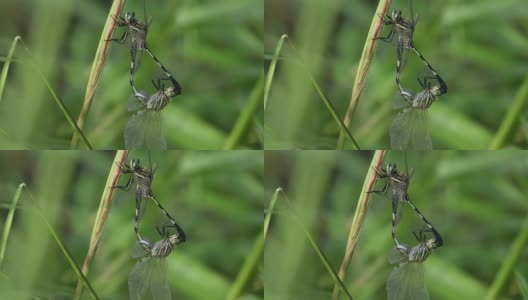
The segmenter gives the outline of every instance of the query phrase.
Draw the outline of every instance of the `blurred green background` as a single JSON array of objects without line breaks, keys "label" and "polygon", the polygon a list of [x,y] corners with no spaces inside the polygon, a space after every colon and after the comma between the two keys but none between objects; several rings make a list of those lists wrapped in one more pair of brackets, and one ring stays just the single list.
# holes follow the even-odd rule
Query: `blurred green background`
[{"label": "blurred green background", "polygon": [[[182,95],[173,99],[163,112],[163,126],[169,148],[188,149],[219,149],[239,117],[262,73],[263,33],[263,0],[153,1],[147,3],[147,15],[154,17],[147,38],[149,47],[182,86]],[[8,0],[0,2],[0,54],[3,63],[13,39],[19,34],[39,64],[40,69],[76,120],[84,99],[88,78],[105,21],[113,1],[55,0]],[[19,42],[8,76],[4,93],[0,103],[0,148],[7,149],[31,148],[36,149],[64,149],[69,147],[73,131],[39,76],[34,66],[28,63],[27,53]],[[124,149],[123,131],[131,113],[127,112],[127,102],[132,93],[129,83],[130,49],[126,46],[112,42],[84,129],[85,133],[95,149]],[[249,130],[238,147],[262,149],[263,145],[261,134],[263,115],[260,109],[252,118]],[[146,54],[136,79],[138,89],[153,93],[151,78],[159,74],[157,67]],[[143,0],[127,0],[122,13],[133,11],[142,19]],[[118,27],[113,36],[120,37],[123,29]]]},{"label": "blurred green background", "polygon": [[[444,238],[444,246],[434,250],[424,264],[425,278],[431,299],[460,299],[479,300],[483,299],[521,228],[528,220],[528,185],[526,179],[528,175],[528,153],[524,151],[506,151],[458,151],[412,152],[408,154],[408,166],[414,170],[409,192],[410,198]],[[343,258],[352,220],[373,152],[304,151],[300,152],[267,151],[265,155],[265,195],[267,202],[277,187],[282,187],[297,212],[337,272]],[[283,198],[279,197],[272,220],[265,251],[264,281],[267,299],[330,299],[334,283],[289,210]],[[354,300],[386,299],[385,284],[389,274],[394,267],[386,260],[394,245],[391,235],[391,201],[383,196],[374,195],[370,202],[363,226],[344,281]],[[500,299],[526,299],[527,294],[521,295],[522,282],[526,285],[528,274],[528,248],[524,245],[519,259],[514,265],[515,274],[507,283]],[[412,231],[424,225],[407,204],[397,228],[399,241],[416,246]],[[403,170],[403,155],[399,152],[388,152],[383,165],[393,161]],[[379,190],[383,183],[376,182]]]},{"label": "blurred green background", "polygon": [[[152,188],[156,197],[187,234],[187,242],[180,245],[167,257],[169,285],[172,291],[172,299],[225,299],[226,294],[262,231],[263,179],[263,156],[261,151],[199,152],[152,152],[152,158],[158,165]],[[113,160],[114,152],[86,151],[61,151],[11,152],[0,152],[0,189],[2,204],[0,228],[3,232],[5,217],[16,187],[24,181],[33,195],[33,200],[23,190],[10,234],[6,255],[0,269],[0,299],[72,299],[77,279],[76,275],[47,229],[42,219],[34,210],[35,202],[41,208],[46,219],[51,223],[79,266],[84,262],[94,220]],[[127,276],[136,262],[130,255],[136,240],[133,228],[135,205],[133,192],[116,191],[109,216],[87,278],[101,299],[128,299]],[[148,208],[140,223],[141,234],[158,241],[155,226],[165,219],[154,203],[148,203]],[[241,299],[263,299],[262,277],[258,274],[250,279]],[[140,158],[145,167],[149,165],[146,153],[131,152],[128,159]],[[122,176],[119,182],[124,184],[129,176]],[[85,288],[83,299],[88,299],[89,293]]]},{"label": "blurred green background", "polygon": [[[434,149],[486,149],[497,131],[526,77],[528,45],[528,6],[524,0],[497,1],[493,0],[448,1],[417,0],[413,2],[414,13],[420,16],[414,35],[415,45],[448,84],[449,92],[432,105],[428,112],[429,124]],[[305,68],[311,72],[342,118],[347,110],[360,57],[379,1],[360,0],[356,1],[332,0],[327,1],[267,0],[265,4],[265,53],[267,66],[282,33],[287,35],[298,51],[294,51],[285,43],[278,63],[265,114],[265,149],[335,149],[339,128],[310,82]],[[363,149],[389,149],[389,127],[396,113],[392,108],[393,99],[400,96],[395,82],[396,64],[396,47],[378,40],[356,111],[352,116],[350,131]],[[402,77],[402,85],[415,91],[421,89],[415,79],[427,70],[414,53],[409,53],[409,62]],[[513,133],[506,141],[506,145],[526,147],[528,115],[522,104],[520,122],[514,122]],[[401,9],[405,18],[409,17],[409,0],[393,0],[388,12]],[[386,36],[390,28],[383,28],[380,36]],[[525,80],[523,98],[525,104],[527,96]],[[304,68],[298,63],[300,57],[304,62]]]}]

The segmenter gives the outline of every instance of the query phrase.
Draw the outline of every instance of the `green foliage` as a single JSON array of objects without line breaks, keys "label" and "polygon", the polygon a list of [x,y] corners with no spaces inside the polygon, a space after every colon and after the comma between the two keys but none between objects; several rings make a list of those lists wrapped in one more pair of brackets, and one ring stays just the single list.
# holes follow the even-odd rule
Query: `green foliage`
[{"label": "green foliage", "polygon": [[[262,75],[263,21],[262,1],[221,0],[217,1],[147,1],[147,15],[154,17],[147,39],[150,48],[181,84],[183,94],[173,99],[162,115],[165,134],[169,148],[204,149],[220,149],[243,112]],[[88,78],[110,6],[100,1],[82,1],[78,0],[56,1],[3,1],[0,10],[3,32],[0,38],[0,56],[6,59],[9,47],[15,36],[20,35],[26,43],[42,73],[76,120],[83,104]],[[17,47],[7,78],[0,108],[1,148],[20,148],[22,144],[35,149],[68,148],[74,131],[53,99],[37,71],[21,47]],[[111,43],[106,59],[83,130],[93,147],[97,149],[123,149],[123,131],[131,113],[127,112],[127,102],[132,93],[129,81],[130,49],[125,45]],[[260,104],[258,111],[253,109],[250,124],[238,140],[237,148],[263,148],[262,133],[263,112]],[[153,94],[151,79],[162,74],[148,55],[144,55],[136,80],[137,88]],[[134,11],[142,18],[143,0],[128,0],[122,12]],[[113,35],[120,36],[123,29],[118,27]]]},{"label": "green foliage", "polygon": [[[409,153],[408,168],[414,170],[409,191],[410,198],[444,238],[444,245],[434,251],[424,264],[426,284],[432,299],[483,299],[492,289],[499,299],[519,299],[526,289],[521,279],[527,277],[528,263],[524,258],[527,249],[528,215],[526,195],[528,191],[525,178],[528,174],[527,154],[522,151],[503,151],[460,152],[442,151]],[[275,152],[266,155],[266,199],[271,199],[277,187],[282,187],[298,214],[334,268],[338,269],[344,257],[347,240],[366,176],[369,171],[373,153],[361,152],[304,151],[300,152]],[[289,208],[278,200],[275,206],[276,214],[267,235],[264,270],[265,292],[277,299],[330,299],[335,283],[310,245],[296,219],[285,212]],[[386,260],[394,244],[391,237],[391,202],[385,197],[373,194],[344,282],[354,299],[386,299],[385,285],[388,275],[394,267]],[[417,244],[411,232],[424,226],[409,206],[405,206],[397,231],[399,240],[410,245]],[[383,163],[395,162],[400,169],[404,169],[402,152],[388,152]],[[378,182],[375,189],[381,189],[382,183]]]},{"label": "green foliage", "polygon": [[[449,88],[448,94],[442,96],[428,109],[429,125],[434,149],[468,149],[503,148],[507,146],[524,147],[528,144],[522,122],[527,119],[526,108],[527,97],[525,80],[528,63],[523,57],[528,47],[525,33],[528,29],[522,12],[527,12],[524,0],[499,1],[489,0],[474,0],[470,1],[448,0],[444,1],[413,1],[414,13],[420,16],[414,35],[414,44],[445,80]],[[269,1],[265,7],[265,55],[270,57],[279,38],[286,33],[299,52],[291,52],[285,47],[277,68],[267,103],[266,112],[265,149],[299,148],[312,149],[335,149],[340,130],[311,84],[308,74],[295,62],[299,56],[308,63],[308,68],[343,119],[350,100],[357,70],[360,66],[359,60],[365,44],[373,36],[367,36],[372,19],[380,17],[375,14],[376,6],[370,1]],[[389,128],[397,112],[392,109],[394,99],[400,97],[395,81],[396,59],[396,47],[378,40],[356,110],[351,117],[350,132],[363,149],[389,149]],[[402,85],[415,91],[420,89],[416,78],[426,72],[426,66],[411,52],[402,77]],[[409,17],[409,0],[393,0],[388,12],[401,8],[405,17]],[[382,28],[381,36],[386,36],[389,28]]]},{"label": "green foliage", "polygon": [[[168,265],[167,275],[174,299],[225,299],[228,293],[255,300],[264,298],[261,279],[256,272],[262,267],[262,253],[251,249],[262,249],[263,154],[259,151],[213,152],[170,152],[153,153],[153,162],[159,163],[153,184],[153,190],[157,198],[187,233],[187,241],[176,248],[167,259]],[[40,152],[4,152],[0,159],[0,163],[3,167],[0,176],[4,198],[2,209],[6,215],[16,189],[24,181],[29,191],[22,189],[10,231],[4,258],[0,268],[0,299],[17,299],[35,297],[42,299],[72,299],[78,278],[68,259],[73,258],[74,263],[80,267],[86,255],[96,213],[112,163],[113,154],[105,152],[61,151],[44,151]],[[136,240],[133,227],[135,206],[134,193],[115,190],[113,203],[89,272],[86,277],[100,299],[128,299],[127,276],[136,262],[130,255]],[[147,203],[147,209],[141,220],[140,227],[142,234],[152,240],[159,240],[155,227],[164,221],[162,214],[153,203]],[[129,159],[140,158],[143,164],[149,164],[146,153],[130,152]],[[90,298],[90,291],[85,288],[82,300]],[[128,176],[122,176],[120,183],[125,183]],[[56,234],[54,242],[49,226]],[[0,222],[0,233],[4,227],[4,222]]]}]

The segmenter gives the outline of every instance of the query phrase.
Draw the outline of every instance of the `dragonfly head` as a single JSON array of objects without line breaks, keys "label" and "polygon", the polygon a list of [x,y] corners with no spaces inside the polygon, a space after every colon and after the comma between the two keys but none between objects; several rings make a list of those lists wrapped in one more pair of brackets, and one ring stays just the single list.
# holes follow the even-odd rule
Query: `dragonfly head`
[{"label": "dragonfly head", "polygon": [[140,169],[140,160],[138,159],[132,159],[130,165],[131,165],[131,169],[136,170]]},{"label": "dragonfly head", "polygon": [[439,85],[434,86],[429,89],[431,89],[431,93],[436,96],[440,96],[447,93],[448,92],[448,88],[446,83],[439,77],[438,80]]},{"label": "dragonfly head", "polygon": [[387,166],[387,173],[390,175],[396,175],[398,173],[397,169],[396,164],[392,163],[389,163]]},{"label": "dragonfly head", "polygon": [[436,85],[432,87],[431,86],[430,90],[433,95],[436,96],[436,97],[441,95],[445,93],[443,88],[440,86]]},{"label": "dragonfly head", "polygon": [[186,241],[186,237],[185,234],[181,235],[182,234],[175,234],[169,237],[169,242],[170,240],[171,245],[175,246],[182,243]]},{"label": "dragonfly head", "polygon": [[164,90],[164,94],[168,97],[171,98],[177,95],[178,95],[175,90],[174,87],[168,87],[168,88]]},{"label": "dragonfly head", "polygon": [[133,12],[127,12],[125,15],[125,20],[127,23],[131,23],[135,18],[135,13]]},{"label": "dragonfly head", "polygon": [[392,17],[393,21],[397,23],[397,22],[402,21],[402,14],[401,10],[396,10],[392,12]]}]

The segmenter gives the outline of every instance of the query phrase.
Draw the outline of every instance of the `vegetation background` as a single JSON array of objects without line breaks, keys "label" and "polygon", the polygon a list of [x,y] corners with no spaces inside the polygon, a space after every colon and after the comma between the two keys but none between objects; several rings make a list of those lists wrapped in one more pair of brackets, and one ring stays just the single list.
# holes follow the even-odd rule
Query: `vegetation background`
[{"label": "vegetation background", "polygon": [[[167,257],[168,267],[167,277],[172,293],[172,299],[225,299],[227,294],[262,234],[263,176],[263,155],[261,151],[199,152],[170,151],[152,153],[152,161],[159,163],[152,187],[157,198],[187,234],[187,242],[180,245]],[[4,231],[7,212],[19,184],[25,182],[32,196],[24,189],[21,194],[7,243],[5,257],[0,262],[0,299],[72,299],[77,281],[77,276],[52,237],[44,222],[34,208],[37,204],[80,268],[86,255],[94,220],[110,169],[113,163],[113,152],[87,151],[15,151],[0,153],[0,193],[2,197],[0,232]],[[116,190],[110,212],[94,259],[87,277],[100,299],[128,299],[127,276],[137,261],[131,257],[131,251],[136,241],[134,230],[135,193]],[[154,203],[149,203],[140,224],[142,234],[158,241],[155,227],[165,220]],[[248,283],[239,299],[257,300],[263,298],[262,275],[245,274]],[[144,166],[149,166],[146,153],[130,152],[128,159],[139,158]],[[129,176],[121,176],[119,183],[125,184]],[[92,299],[85,287],[83,299]],[[262,267],[262,256],[256,270]]]},{"label": "vegetation background", "polygon": [[[457,151],[409,152],[407,165],[414,170],[409,191],[410,198],[444,238],[444,245],[433,252],[423,265],[426,283],[431,299],[437,300],[448,299],[528,299],[528,208],[527,193],[528,157],[525,151],[505,151]],[[279,186],[283,189],[292,205],[287,205],[282,195],[277,199],[267,240],[265,252],[264,279],[266,299],[331,299],[334,282],[291,212],[292,208],[324,253],[337,273],[342,262],[352,221],[372,157],[372,152],[307,151],[265,151],[265,192],[267,201],[272,198],[272,194]],[[385,283],[394,266],[388,263],[387,258],[394,245],[391,235],[391,201],[383,196],[372,195],[358,241],[346,273],[344,283],[354,300],[386,299]],[[416,244],[412,231],[424,225],[407,204],[397,228],[398,239],[410,245]],[[405,170],[402,152],[388,152],[383,165],[395,162],[400,170]],[[497,297],[487,298],[495,280],[502,281],[503,288]],[[499,270],[509,265],[513,271],[508,278],[501,278]],[[520,255],[512,261],[511,248],[516,248]],[[525,239],[513,246],[520,235]],[[380,182],[376,183],[377,190],[384,185]]]},{"label": "vegetation background", "polygon": [[[147,0],[147,15],[153,17],[147,40],[150,48],[182,86],[182,95],[173,99],[163,112],[163,125],[169,149],[220,149],[248,104],[251,94],[258,86],[262,76],[263,30],[263,11],[262,0],[229,0],[177,1]],[[0,56],[3,63],[15,36],[19,35],[31,53],[31,59],[21,43],[17,45],[5,85],[5,92],[0,94],[0,149],[69,149],[73,131],[38,73],[39,68],[76,121],[83,103],[90,71],[105,22],[109,14],[112,1],[56,0],[7,0],[0,3]],[[131,114],[127,110],[128,99],[133,94],[129,84],[130,52],[128,46],[112,42],[84,128],[85,134],[95,149],[124,149],[123,131]],[[262,109],[256,110],[249,118],[248,132],[241,136],[237,147],[262,149],[263,145],[261,132],[263,121]],[[146,53],[135,81],[138,89],[153,93],[152,78],[162,74]],[[128,11],[135,11],[137,17],[143,18],[143,0],[127,0],[121,15]],[[117,28],[113,37],[121,37],[124,28]],[[38,66],[31,64],[34,59]]]},{"label": "vegetation background", "polygon": [[[447,0],[443,1],[413,0],[414,15],[420,15],[413,39],[416,46],[448,84],[449,91],[428,109],[429,126],[434,149],[487,149],[497,135],[504,139],[500,146],[526,147],[528,114],[525,109],[528,98],[527,56],[528,42],[528,24],[525,18],[528,8],[524,0],[497,1],[493,0]],[[287,34],[296,51],[285,41],[273,80],[265,113],[265,149],[336,149],[339,128],[310,81],[309,72],[343,118],[348,107],[359,62],[373,18],[378,18],[375,12],[379,1],[359,0],[355,1],[335,0],[324,1],[278,0],[266,0],[265,5],[265,54],[267,66],[281,35]],[[396,47],[378,40],[355,113],[351,117],[350,131],[363,149],[390,149],[388,130],[396,113],[392,108],[394,99],[400,96],[395,82],[396,64]],[[416,79],[426,71],[424,64],[411,52],[408,64],[402,76],[402,85],[416,91],[420,89]],[[389,15],[393,10],[402,10],[404,17],[409,18],[409,0],[393,0],[388,10]],[[384,27],[379,35],[386,36],[390,30]],[[507,132],[499,132],[499,125],[508,127]]]}]

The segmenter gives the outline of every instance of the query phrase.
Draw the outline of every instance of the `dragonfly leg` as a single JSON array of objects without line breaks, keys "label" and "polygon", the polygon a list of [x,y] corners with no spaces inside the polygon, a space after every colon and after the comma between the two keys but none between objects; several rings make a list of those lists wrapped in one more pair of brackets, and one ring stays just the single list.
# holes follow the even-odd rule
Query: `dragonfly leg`
[{"label": "dragonfly leg", "polygon": [[374,193],[380,195],[384,195],[386,192],[388,188],[389,184],[388,180],[384,185],[382,189],[380,190],[375,190],[367,191],[367,193]]},{"label": "dragonfly leg", "polygon": [[[392,29],[391,30],[386,37],[379,36],[373,39],[377,40],[378,40],[378,39],[383,41],[388,42],[390,43],[392,40],[394,33],[394,28]],[[392,24],[390,23],[386,23],[385,21],[385,25]]]},{"label": "dragonfly leg", "polygon": [[[114,41],[121,44],[124,43],[124,42],[128,35],[129,29],[127,28],[122,35],[121,38],[114,38],[106,40],[107,41]],[[125,26],[125,24],[120,22],[116,20],[117,23],[119,27],[124,26]]]},{"label": "dragonfly leg", "polygon": [[126,184],[127,185],[121,186],[112,186],[109,188],[117,188],[125,191],[129,191],[130,190],[133,179],[131,176]]}]

